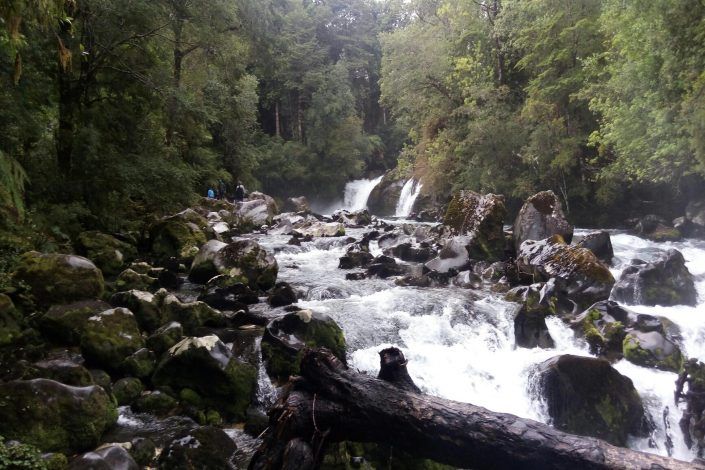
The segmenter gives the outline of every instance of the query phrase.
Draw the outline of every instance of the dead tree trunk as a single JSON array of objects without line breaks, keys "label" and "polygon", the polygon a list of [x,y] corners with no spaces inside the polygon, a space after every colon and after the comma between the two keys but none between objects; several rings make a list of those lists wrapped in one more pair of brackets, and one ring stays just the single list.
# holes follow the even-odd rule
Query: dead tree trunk
[{"label": "dead tree trunk", "polygon": [[[270,412],[270,425],[265,434],[263,443],[250,464],[250,470],[291,468],[314,469],[319,465],[325,443],[348,441],[385,443],[406,451],[414,455],[461,468],[484,469],[510,468],[525,469],[705,469],[705,465],[685,462],[614,446],[598,439],[567,434],[544,424],[503,413],[495,413],[474,405],[456,402],[414,392],[385,381],[349,370],[331,353],[323,349],[305,351],[301,364],[301,376],[291,381],[283,397]],[[394,360],[394,354],[389,354],[392,366],[405,368],[405,361]],[[389,375],[396,378],[404,376],[398,371]]]}]

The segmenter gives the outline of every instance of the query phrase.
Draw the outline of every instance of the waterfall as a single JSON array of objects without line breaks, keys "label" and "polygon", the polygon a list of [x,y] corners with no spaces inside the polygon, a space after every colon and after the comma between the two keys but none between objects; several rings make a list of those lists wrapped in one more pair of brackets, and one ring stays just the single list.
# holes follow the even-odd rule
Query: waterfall
[{"label": "waterfall", "polygon": [[351,211],[355,211],[362,210],[367,208],[367,202],[370,195],[374,188],[381,182],[383,175],[373,179],[365,179],[355,180],[347,183],[345,187],[344,198],[344,209]]},{"label": "waterfall", "polygon": [[408,217],[411,213],[415,202],[420,193],[422,186],[421,182],[417,182],[412,178],[407,181],[403,187],[396,207],[396,211],[395,215],[398,217]]}]

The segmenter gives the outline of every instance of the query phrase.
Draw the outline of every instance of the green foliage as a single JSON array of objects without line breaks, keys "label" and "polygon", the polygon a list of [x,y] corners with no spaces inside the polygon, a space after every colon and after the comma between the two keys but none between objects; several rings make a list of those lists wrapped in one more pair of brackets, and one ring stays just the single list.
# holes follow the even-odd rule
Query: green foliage
[{"label": "green foliage", "polygon": [[0,468],[14,469],[19,470],[49,470],[41,455],[40,451],[35,447],[23,444],[9,445],[2,443],[4,439],[0,435]]}]

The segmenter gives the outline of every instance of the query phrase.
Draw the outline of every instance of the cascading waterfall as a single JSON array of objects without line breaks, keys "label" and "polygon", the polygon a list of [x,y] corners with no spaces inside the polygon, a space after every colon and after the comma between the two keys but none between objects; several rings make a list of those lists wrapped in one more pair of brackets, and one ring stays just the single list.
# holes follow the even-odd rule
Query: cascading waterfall
[{"label": "cascading waterfall", "polygon": [[407,181],[403,187],[400,196],[396,209],[395,216],[400,217],[408,217],[411,213],[415,202],[419,195],[423,185],[412,178]]},{"label": "cascading waterfall", "polygon": [[351,211],[356,211],[366,209],[368,200],[370,195],[376,186],[381,182],[383,175],[373,179],[365,179],[355,180],[347,183],[345,187],[344,198],[344,209]]}]

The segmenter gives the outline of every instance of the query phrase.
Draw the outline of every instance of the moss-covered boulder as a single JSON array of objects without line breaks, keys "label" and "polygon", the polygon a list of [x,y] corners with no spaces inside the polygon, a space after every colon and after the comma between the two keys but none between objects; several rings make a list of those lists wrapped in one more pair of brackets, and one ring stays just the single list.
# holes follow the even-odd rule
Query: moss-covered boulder
[{"label": "moss-covered boulder", "polygon": [[47,254],[31,251],[22,255],[14,275],[14,281],[19,284],[23,284],[29,287],[34,298],[38,305],[45,307],[56,304],[68,303],[81,300],[101,298],[104,290],[104,281],[102,273],[90,260],[76,255],[60,254]]},{"label": "moss-covered boulder", "polygon": [[176,258],[181,262],[191,263],[198,251],[199,247],[207,242],[208,220],[190,208],[180,213],[162,219],[152,226],[150,230],[151,252],[156,258],[164,260],[171,258]]},{"label": "moss-covered boulder", "polygon": [[233,460],[237,447],[233,440],[221,429],[210,426],[202,427],[180,434],[165,446],[159,458],[159,468],[165,470],[200,469],[225,469],[235,468]]},{"label": "moss-covered boulder", "polygon": [[454,195],[447,209],[444,219],[444,225],[448,226],[455,234],[470,235],[470,240],[467,249],[471,259],[492,260],[504,259],[505,241],[503,226],[507,213],[503,196],[492,194],[483,195],[470,191],[460,191]]},{"label": "moss-covered boulder", "polygon": [[113,275],[121,272],[125,265],[133,261],[137,256],[137,249],[132,245],[122,241],[110,235],[95,231],[89,231],[79,234],[76,243],[76,248],[78,253],[93,261],[96,265],[106,275]]},{"label": "moss-covered boulder", "polygon": [[622,354],[622,344],[626,335],[626,329],[636,320],[636,314],[621,307],[615,302],[607,300],[595,303],[575,318],[571,325],[578,335],[582,336],[588,344],[592,354],[606,357],[611,360],[620,358]]},{"label": "moss-covered boulder", "polygon": [[649,214],[640,219],[635,228],[635,232],[639,235],[643,237],[657,242],[676,241],[680,240],[683,236],[679,229],[672,226],[664,219],[654,214]]},{"label": "moss-covered boulder", "polygon": [[628,435],[647,436],[649,431],[642,402],[631,380],[618,372],[604,359],[566,355],[562,355],[549,359],[538,366],[538,374],[540,389],[553,424],[556,428],[570,433],[597,437],[619,446],[626,446]]},{"label": "moss-covered boulder", "polygon": [[183,328],[180,323],[173,321],[164,325],[158,329],[151,335],[147,338],[146,342],[147,346],[157,354],[161,355],[180,341],[183,336]]},{"label": "moss-covered boulder", "polygon": [[576,244],[576,246],[589,249],[591,251],[602,261],[607,264],[611,264],[614,257],[614,253],[609,232],[603,230],[601,231],[592,232],[582,237]]},{"label": "moss-covered boulder", "polygon": [[274,307],[280,307],[290,305],[298,301],[296,291],[287,283],[281,282],[276,284],[268,298],[269,304]]},{"label": "moss-covered boulder", "polygon": [[315,313],[310,310],[299,310],[273,320],[267,325],[261,344],[262,356],[266,363],[267,372],[274,378],[281,380],[287,380],[289,376],[298,374],[299,370],[301,354],[304,347],[324,347],[328,349],[345,363],[346,357],[346,345],[344,336],[342,331],[332,318],[324,314]]},{"label": "moss-covered boulder", "polygon": [[123,363],[122,369],[124,373],[142,379],[146,379],[150,377],[156,366],[157,358],[154,352],[146,348],[142,348],[126,358]]},{"label": "moss-covered boulder", "polygon": [[529,286],[523,286],[510,290],[506,296],[507,300],[521,303],[514,316],[514,333],[516,346],[526,348],[552,348],[556,345],[548,330],[546,322],[546,316],[556,313],[550,303],[542,297],[541,291],[545,284],[536,284]]},{"label": "moss-covered boulder", "polygon": [[27,381],[22,380],[0,383],[0,435],[33,445],[46,452],[53,451],[68,453],[80,452],[95,447],[99,442],[104,431],[117,421],[117,409],[108,395],[100,386],[74,387],[46,379],[35,379]]},{"label": "moss-covered boulder", "polygon": [[632,260],[631,265],[626,268],[612,291],[612,298],[628,305],[660,305],[664,306],[681,305],[695,306],[697,302],[697,293],[692,275],[686,266],[682,253],[674,249],[670,249],[649,263],[639,260]]},{"label": "moss-covered boulder", "polygon": [[70,470],[139,470],[140,466],[136,462],[127,450],[120,445],[112,444],[100,448],[90,452],[85,453],[79,456],[71,462],[68,468]]},{"label": "moss-covered boulder", "polygon": [[21,337],[22,333],[23,319],[21,315],[16,309],[11,299],[6,294],[0,294],[0,347],[9,345]]},{"label": "moss-covered boulder", "polygon": [[135,377],[127,377],[117,380],[112,388],[112,392],[119,406],[123,406],[130,405],[141,396],[144,389],[144,386],[140,379]]},{"label": "moss-covered boulder", "polygon": [[140,274],[133,270],[128,268],[119,274],[115,282],[115,289],[119,291],[136,290],[140,290],[145,291],[155,287],[158,285],[158,279],[150,276],[147,274]]},{"label": "moss-covered boulder", "polygon": [[615,281],[608,267],[597,258],[590,250],[566,244],[561,235],[557,235],[541,241],[529,240],[523,242],[517,253],[516,263],[517,269],[523,278],[532,282],[547,281],[552,278],[558,280],[568,298],[574,301],[581,308],[586,308],[599,301],[608,299]]},{"label": "moss-covered boulder", "polygon": [[153,383],[157,386],[168,386],[177,391],[187,388],[196,392],[205,399],[206,404],[220,411],[230,417],[244,417],[256,385],[256,368],[235,358],[229,348],[214,335],[198,338],[186,338],[170,349],[158,366],[152,378]]},{"label": "moss-covered boulder", "polygon": [[97,314],[88,318],[81,336],[81,351],[88,362],[108,370],[116,371],[122,369],[125,358],[144,347],[144,342],[134,315],[129,310],[122,308],[115,308]]},{"label": "moss-covered boulder", "polygon": [[227,320],[225,316],[219,311],[200,301],[190,302],[182,302],[174,295],[169,293],[165,290],[160,290],[155,295],[155,301],[159,308],[163,311],[167,321],[174,321],[180,323],[185,334],[193,334],[197,328],[202,326],[221,327],[226,326]]},{"label": "moss-covered boulder", "polygon": [[523,242],[530,240],[542,240],[559,234],[568,244],[572,239],[574,228],[567,220],[563,212],[560,200],[552,191],[544,191],[536,194],[527,199],[518,214],[514,222],[513,233],[515,249],[518,251]]},{"label": "moss-covered boulder", "polygon": [[178,401],[170,395],[161,391],[151,391],[153,392],[146,393],[137,398],[132,404],[132,408],[137,412],[153,414],[159,416],[166,416],[175,411],[178,405]]},{"label": "moss-covered boulder", "polygon": [[236,279],[226,275],[221,275],[213,278],[209,281],[201,295],[197,299],[206,303],[215,309],[236,311],[239,310],[247,310],[247,306],[258,303],[259,299],[257,292],[249,287],[247,280],[244,284]]},{"label": "moss-covered boulder", "polygon": [[623,339],[623,356],[629,361],[637,365],[659,369],[674,372],[679,372],[681,368],[684,359],[679,347],[664,331],[646,331],[630,330]]},{"label": "moss-covered boulder", "polygon": [[23,378],[26,379],[43,378],[53,380],[68,385],[83,387],[93,385],[94,381],[90,373],[85,367],[81,365],[66,359],[47,359],[33,363]]},{"label": "moss-covered boulder", "polygon": [[278,272],[278,265],[275,258],[255,241],[247,239],[241,239],[229,244],[215,243],[211,242],[202,247],[192,266],[189,278],[194,282],[205,283],[213,277],[220,274],[224,274],[246,283],[253,289],[267,290],[275,285]]},{"label": "moss-covered boulder", "polygon": [[116,307],[123,307],[133,312],[140,328],[145,331],[149,332],[153,332],[168,320],[162,309],[160,309],[155,300],[155,296],[149,292],[137,290],[130,290],[113,294],[110,299],[110,303]]},{"label": "moss-covered boulder", "polygon": [[44,315],[40,317],[37,323],[40,331],[46,338],[56,343],[68,346],[79,345],[82,334],[89,318],[99,313],[111,309],[110,305],[102,301],[91,300],[76,302],[64,305],[56,305],[51,307]]}]

